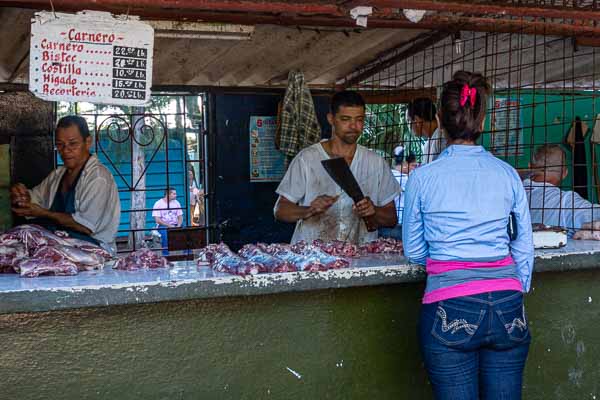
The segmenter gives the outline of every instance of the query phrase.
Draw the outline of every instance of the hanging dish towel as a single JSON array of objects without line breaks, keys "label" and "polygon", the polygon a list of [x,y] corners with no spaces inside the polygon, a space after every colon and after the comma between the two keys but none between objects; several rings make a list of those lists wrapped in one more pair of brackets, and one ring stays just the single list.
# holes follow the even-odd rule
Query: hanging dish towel
[{"label": "hanging dish towel", "polygon": [[584,198],[588,199],[588,180],[587,155],[585,145],[585,137],[589,130],[588,126],[577,116],[574,121],[567,137],[566,142],[572,147],[573,157],[572,161],[573,165],[573,181],[574,191]]},{"label": "hanging dish towel", "polygon": [[295,157],[297,153],[306,147],[318,142],[321,138],[321,129],[317,119],[311,94],[301,71],[291,71],[288,76],[288,84],[281,109],[278,127],[278,149],[290,158]]},{"label": "hanging dish towel", "polygon": [[589,129],[587,124],[581,121],[580,117],[576,117],[576,120],[572,123],[566,139],[566,143],[573,147],[577,144],[578,140],[576,138],[576,129],[578,122],[581,127],[581,137],[578,142],[583,142],[583,140],[588,133]]},{"label": "hanging dish towel", "polygon": [[595,121],[591,138],[590,137],[590,142],[594,144],[600,144],[600,114],[598,114],[595,119]]}]

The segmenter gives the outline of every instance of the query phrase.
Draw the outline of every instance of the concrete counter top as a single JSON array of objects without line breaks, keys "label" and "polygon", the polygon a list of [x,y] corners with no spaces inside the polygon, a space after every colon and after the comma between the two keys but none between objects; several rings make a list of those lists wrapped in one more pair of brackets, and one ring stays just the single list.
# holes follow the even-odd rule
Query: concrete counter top
[{"label": "concrete counter top", "polygon": [[[86,307],[93,307],[236,296],[255,295],[362,286],[371,286],[422,281],[425,276],[423,267],[408,264],[405,258],[400,256],[374,255],[353,260],[349,268],[316,273],[305,272],[268,274],[243,277],[216,272],[207,267],[198,267],[192,262],[176,262],[173,268],[142,271],[120,271],[108,268],[101,271],[82,272],[76,276],[60,277],[45,276],[36,278],[23,278],[13,274],[0,275],[0,314],[59,310]],[[536,251],[536,271],[560,271],[595,268],[600,268],[600,242],[590,241],[571,241],[562,249]]]}]

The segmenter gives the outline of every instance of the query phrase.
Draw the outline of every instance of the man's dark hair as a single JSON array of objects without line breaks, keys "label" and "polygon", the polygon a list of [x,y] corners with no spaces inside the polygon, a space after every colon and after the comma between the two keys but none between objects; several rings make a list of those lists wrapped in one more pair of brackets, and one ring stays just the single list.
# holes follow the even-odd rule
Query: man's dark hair
[{"label": "man's dark hair", "polygon": [[83,139],[85,139],[90,136],[89,128],[86,121],[83,117],[75,115],[70,115],[61,118],[57,123],[56,130],[61,129],[67,128],[73,126],[77,126],[78,129]]},{"label": "man's dark hair", "polygon": [[169,195],[171,191],[175,191],[177,190],[173,187],[169,187],[165,189],[164,195]]},{"label": "man's dark hair", "polygon": [[348,107],[365,107],[365,102],[362,96],[356,91],[351,91],[346,90],[335,93],[331,99],[330,106],[330,110],[331,114],[335,115],[339,110],[339,108],[343,106]]},{"label": "man's dark hair", "polygon": [[406,161],[408,164],[416,162],[416,155],[412,153],[406,157]]},{"label": "man's dark hair", "polygon": [[436,112],[436,107],[430,98],[422,98],[417,98],[410,102],[408,106],[408,116],[411,121],[417,116],[426,121],[434,121]]}]

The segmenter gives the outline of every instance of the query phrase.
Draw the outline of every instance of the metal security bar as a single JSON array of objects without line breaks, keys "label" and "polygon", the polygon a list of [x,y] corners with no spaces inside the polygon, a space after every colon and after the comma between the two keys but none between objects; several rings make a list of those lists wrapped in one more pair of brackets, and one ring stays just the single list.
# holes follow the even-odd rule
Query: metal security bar
[{"label": "metal security bar", "polygon": [[[125,107],[84,103],[58,103],[56,109],[56,120],[66,115],[76,114],[85,118],[94,136],[94,152],[100,160],[112,173],[119,190],[122,212],[117,240],[119,252],[133,251],[141,247],[159,248],[166,252],[166,247],[152,215],[158,200],[164,197],[168,188],[176,190],[178,203],[169,202],[161,211],[182,214],[182,227],[207,227],[206,205],[207,193],[205,166],[205,99],[203,94],[153,94],[151,104],[146,107]],[[59,166],[62,162],[57,152],[56,161]]]},{"label": "metal security bar", "polygon": [[[437,122],[411,119],[406,111],[419,102],[428,102],[435,110],[443,83],[450,80],[455,72],[462,70],[481,73],[486,76],[492,87],[485,127],[480,143],[497,157],[511,164],[520,174],[529,197],[533,222],[567,229],[571,234],[581,230],[580,236],[600,238],[600,183],[598,166],[600,145],[600,93],[597,89],[600,66],[596,40],[514,33],[434,32],[426,34],[414,41],[384,54],[350,74],[340,82],[343,86],[362,91],[368,101],[371,93],[377,92],[378,103],[368,105],[365,134],[360,141],[390,160],[390,167],[406,173],[410,172],[405,164],[395,165],[394,149],[402,145],[405,156],[412,153],[421,165],[436,157],[437,153],[428,152]],[[388,98],[409,97],[403,102],[385,101],[383,93],[387,93]],[[409,94],[431,90],[427,97]]]}]

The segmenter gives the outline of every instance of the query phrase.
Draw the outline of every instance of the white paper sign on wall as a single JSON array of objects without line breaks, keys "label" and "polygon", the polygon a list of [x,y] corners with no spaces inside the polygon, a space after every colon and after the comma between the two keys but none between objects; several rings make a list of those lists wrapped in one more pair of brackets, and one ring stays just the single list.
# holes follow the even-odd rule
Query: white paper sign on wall
[{"label": "white paper sign on wall", "polygon": [[152,64],[154,37],[154,32],[151,26],[138,20],[123,16],[113,17],[110,13],[93,11],[83,11],[76,14],[37,12],[32,20],[30,54],[29,90],[39,98],[52,101],[77,101],[106,104],[140,106],[149,103],[152,78]]}]

